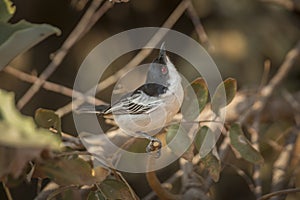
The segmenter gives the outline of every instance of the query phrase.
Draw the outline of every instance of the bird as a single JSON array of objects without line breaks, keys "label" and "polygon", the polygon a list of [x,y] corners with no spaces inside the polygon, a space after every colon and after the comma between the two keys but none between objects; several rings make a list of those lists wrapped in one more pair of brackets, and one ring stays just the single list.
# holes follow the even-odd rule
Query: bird
[{"label": "bird", "polygon": [[156,157],[160,157],[160,152],[162,145],[161,141],[155,137],[153,135],[166,126],[180,110],[184,96],[184,92],[181,81],[181,77],[174,65],[166,53],[165,42],[162,42],[158,56],[150,64],[147,74],[145,83],[133,91],[126,94],[111,105],[99,105],[94,107],[94,109],[88,109],[84,108],[79,111],[82,113],[95,113],[100,116],[113,115],[114,120],[121,130],[128,134],[148,139],[150,141],[146,148],[146,152],[156,152]]}]

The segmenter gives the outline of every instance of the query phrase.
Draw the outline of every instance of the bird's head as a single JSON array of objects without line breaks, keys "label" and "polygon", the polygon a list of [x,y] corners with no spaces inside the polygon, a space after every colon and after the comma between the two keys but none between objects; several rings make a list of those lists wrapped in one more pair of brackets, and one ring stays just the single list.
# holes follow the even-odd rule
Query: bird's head
[{"label": "bird's head", "polygon": [[166,43],[162,43],[158,57],[150,64],[150,67],[147,76],[147,83],[156,83],[162,85],[167,86],[169,78],[170,68],[170,67],[174,67],[166,53],[165,44]]}]

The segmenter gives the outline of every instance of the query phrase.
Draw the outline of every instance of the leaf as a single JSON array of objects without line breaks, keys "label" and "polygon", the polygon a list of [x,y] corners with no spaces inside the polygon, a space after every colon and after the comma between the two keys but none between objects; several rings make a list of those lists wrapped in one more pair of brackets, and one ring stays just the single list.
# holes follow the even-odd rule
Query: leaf
[{"label": "leaf", "polygon": [[220,176],[221,168],[221,162],[218,155],[216,148],[215,148],[210,152],[205,156],[206,157],[201,158],[201,162],[204,166],[204,168],[208,170],[209,174],[214,181],[217,182],[218,182]]},{"label": "leaf", "polygon": [[43,128],[44,128],[48,129],[53,127],[54,128],[57,130],[57,135],[58,133],[61,137],[61,120],[57,114],[54,111],[46,109],[44,109],[40,108],[36,110],[35,115],[35,121],[37,125]]},{"label": "leaf", "polygon": [[200,128],[196,135],[194,139],[194,143],[196,148],[198,151],[201,158],[205,157],[214,147],[216,143],[215,135],[213,131],[206,126],[204,126]]},{"label": "leaf", "polygon": [[233,99],[236,93],[237,88],[237,84],[236,80],[232,78],[228,78],[222,83],[218,86],[211,102],[211,107],[214,113],[218,114],[220,109],[224,107],[230,103]]},{"label": "leaf", "polygon": [[250,162],[255,164],[260,163],[262,163],[264,159],[263,158],[259,152],[253,147],[249,141],[245,136],[239,124],[233,124],[230,129],[230,133],[229,134],[232,148],[244,159]]},{"label": "leaf", "polygon": [[59,35],[61,33],[59,29],[50,25],[46,24],[33,24],[22,20],[15,24],[9,24],[0,21],[0,70],[4,67],[18,55],[26,51],[47,37],[53,34]]},{"label": "leaf", "polygon": [[204,126],[200,128],[200,129],[197,133],[194,139],[194,144],[195,146],[199,152],[201,162],[204,166],[204,168],[208,170],[209,174],[216,183],[219,179],[219,177],[221,170],[221,164],[215,145],[216,144],[214,132],[206,126]]},{"label": "leaf", "polygon": [[14,101],[14,97],[13,93],[9,93],[2,90],[0,90],[0,131],[1,129],[0,138],[0,179],[7,175],[11,174],[13,178],[17,178],[23,171],[24,167],[27,165],[28,161],[39,158],[41,153],[46,150],[60,150],[60,140],[49,131],[44,129],[37,129],[35,124],[32,118],[23,115],[15,108]]},{"label": "leaf", "polygon": [[117,199],[128,200],[132,200],[134,199],[131,194],[129,189],[126,185],[126,184],[118,180],[112,179],[107,179],[103,181],[99,186],[102,192],[106,199]]},{"label": "leaf", "polygon": [[175,155],[182,156],[183,153],[189,150],[190,146],[191,143],[186,131],[183,127],[178,124],[176,124],[168,127],[167,133],[166,136],[166,141],[169,147]]},{"label": "leaf", "polygon": [[185,89],[185,97],[182,105],[182,109],[183,119],[188,120],[186,121],[191,121],[197,118],[198,116],[204,108],[207,102],[208,96],[208,90],[204,79],[202,78],[198,78],[192,82],[191,85],[186,88]]},{"label": "leaf", "polygon": [[96,191],[91,191],[88,195],[87,200],[106,200],[105,197],[100,193],[102,192]]},{"label": "leaf", "polygon": [[[19,148],[14,148],[2,146],[0,144],[0,180],[5,181],[9,181],[9,180],[7,176],[9,176],[13,179],[20,179],[18,178],[24,179],[25,177],[23,174],[24,173],[27,166],[27,163],[32,160],[39,157],[42,152],[42,149],[38,149],[34,148],[34,149],[27,148],[23,149]],[[23,175],[22,177],[19,176]]]},{"label": "leaf", "polygon": [[0,22],[7,22],[12,16],[15,12],[15,8],[16,9],[12,2],[9,0],[0,0]]},{"label": "leaf", "polygon": [[58,184],[63,186],[72,185],[91,185],[95,183],[99,183],[103,181],[107,177],[108,173],[107,169],[101,168],[92,169],[89,163],[82,159],[78,157],[74,158],[61,157],[60,159],[54,161],[50,161],[44,164],[37,165],[34,176],[37,177],[47,177],[49,178]]},{"label": "leaf", "polygon": [[9,93],[2,90],[0,90],[0,126],[2,131],[0,135],[0,145],[2,145],[19,148],[48,148],[56,150],[60,150],[60,141],[57,137],[52,135],[50,131],[43,129],[38,129],[35,124],[32,118],[27,116],[23,116],[16,108],[14,104],[14,97],[13,93]]}]

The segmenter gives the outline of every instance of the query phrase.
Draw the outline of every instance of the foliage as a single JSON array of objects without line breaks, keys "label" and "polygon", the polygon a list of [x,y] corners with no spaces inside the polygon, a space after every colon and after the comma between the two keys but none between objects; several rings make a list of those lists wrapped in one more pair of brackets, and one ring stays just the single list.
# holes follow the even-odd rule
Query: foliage
[{"label": "foliage", "polygon": [[0,162],[0,177],[3,182],[8,175],[12,175],[14,178],[18,178],[23,172],[29,161],[36,159],[41,159],[43,151],[56,150],[60,150],[60,141],[56,136],[52,135],[50,131],[43,129],[38,129],[35,124],[32,118],[25,116],[21,115],[15,107],[14,104],[14,95],[10,93],[0,90],[0,126],[1,130],[0,139],[0,147],[1,151]]},{"label": "foliage", "polygon": [[60,30],[57,28],[47,24],[33,24],[22,20],[16,24],[12,24],[8,23],[9,19],[14,15],[15,9],[10,0],[1,0],[0,3],[0,70],[4,67],[17,56],[22,53],[26,51],[47,37],[53,34],[60,35]]},{"label": "foliage", "polygon": [[[265,71],[259,88],[254,91],[237,91],[237,83],[243,82],[241,77],[227,78],[217,86],[213,94],[208,91],[205,78],[193,76],[191,83],[185,88],[185,96],[182,107],[182,111],[171,124],[164,127],[157,137],[168,151],[180,158],[169,166],[159,172],[147,172],[148,183],[157,194],[164,199],[181,199],[188,196],[204,199],[224,198],[221,192],[231,187],[232,171],[241,176],[252,196],[261,199],[268,198],[262,193],[276,192],[292,185],[299,187],[298,153],[300,141],[296,138],[299,132],[299,103],[294,95],[287,93],[272,106],[271,94],[277,101],[278,95],[276,89],[289,70],[280,68],[273,79],[268,83],[268,71],[270,66],[265,62]],[[36,194],[37,198],[60,199],[68,199],[79,198],[92,200],[97,199],[139,199],[138,187],[145,188],[147,184],[134,180],[137,176],[119,172],[112,168],[96,164],[94,152],[84,146],[65,118],[61,118],[67,106],[54,110],[61,106],[47,90],[47,106],[39,102],[25,110],[16,108],[14,92],[8,92],[4,89],[0,89],[0,179],[9,199],[9,189],[25,183],[34,184],[32,179],[39,179],[37,186],[41,191]],[[0,0],[0,70],[4,73],[11,73],[10,65],[12,60],[24,53],[51,35],[60,35],[62,31],[53,25],[32,23],[23,19],[15,23],[13,18],[16,14],[16,6],[9,0]],[[61,62],[70,49],[114,3],[128,1],[101,1],[95,0],[90,2],[78,0],[74,1],[81,5],[83,13],[91,18],[79,22],[61,47],[54,55],[59,55],[57,60],[50,56],[51,62],[39,78],[34,75],[25,73],[12,74],[18,78],[37,85],[37,92],[41,88],[71,97],[72,89],[47,81],[58,65],[64,66]],[[249,39],[242,37],[243,34],[226,29],[222,34],[211,33],[212,41],[223,40],[214,55],[217,60],[221,57],[217,51],[223,48],[225,57],[231,57],[238,66],[252,66],[257,63],[251,61],[254,56],[252,46],[245,50],[256,39],[246,34]],[[187,15],[193,23],[200,40],[209,51],[213,49],[198,18],[204,10],[202,1],[194,1],[184,0],[178,5],[185,6],[182,12],[187,11]],[[126,150],[140,153],[145,151],[145,140],[126,140],[120,145]],[[294,66],[298,62],[300,43],[288,53],[281,67]],[[232,6],[226,6],[223,11],[221,6],[214,6],[222,18],[232,20],[231,12],[242,12]],[[268,48],[264,49],[259,48],[265,58],[275,43],[265,37]],[[277,60],[284,52],[283,48],[291,45],[286,44],[274,53]],[[179,170],[171,176],[172,183],[164,184],[160,183],[175,170]],[[236,117],[222,119],[224,110],[230,114],[234,111]],[[234,22],[244,24],[243,18],[247,15],[248,9],[246,13],[238,13],[242,17]],[[49,183],[54,183],[58,186],[50,192],[46,190]],[[141,6],[144,13],[152,7],[149,2]],[[109,129],[106,134],[110,137],[116,137],[115,130]],[[25,88],[18,87],[15,91],[18,98]],[[256,22],[259,39],[263,35],[259,27],[261,22]],[[127,162],[127,157],[119,158],[117,151],[112,157]],[[279,44],[283,41],[274,30],[274,37]],[[107,15],[116,21],[125,13],[119,12],[120,16]],[[108,119],[104,123],[115,128],[116,124]],[[242,57],[249,57],[249,62],[241,63]],[[31,109],[34,117],[23,115]],[[277,110],[286,112],[278,120],[276,115],[281,115]],[[72,91],[80,98],[86,98],[77,91]],[[219,37],[224,33],[228,36],[226,41]],[[190,133],[187,125],[192,125],[194,133]],[[245,193],[237,185],[236,193]],[[138,182],[134,190],[130,185],[134,182]],[[132,1],[133,7],[142,3]],[[174,16],[172,13],[170,19],[177,21]],[[168,19],[164,26],[171,25]],[[91,103],[99,99],[88,99]],[[254,45],[255,53],[259,47]],[[94,140],[96,145],[92,148],[100,148]],[[213,5],[212,1],[204,5]],[[298,7],[294,5],[293,9],[297,11]],[[222,1],[213,4],[221,5]],[[71,74],[68,67],[66,73]],[[104,160],[106,164],[112,160]],[[225,181],[226,187],[221,188]],[[176,8],[173,12],[178,15]],[[224,63],[225,69],[229,65]],[[281,104],[287,100],[288,104]],[[37,107],[51,107],[51,109]],[[68,129],[71,133],[64,133]],[[254,26],[249,23],[249,28]],[[294,39],[293,34],[288,34]],[[33,66],[34,70],[39,67]],[[250,5],[249,10],[253,9]],[[81,45],[80,51],[82,57]]]}]

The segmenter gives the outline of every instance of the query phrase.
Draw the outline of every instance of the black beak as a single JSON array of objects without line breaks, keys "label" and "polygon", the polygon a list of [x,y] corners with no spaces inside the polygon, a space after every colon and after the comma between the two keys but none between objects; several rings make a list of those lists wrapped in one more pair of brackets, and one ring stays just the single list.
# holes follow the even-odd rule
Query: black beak
[{"label": "black beak", "polygon": [[165,46],[165,42],[163,42],[160,48],[159,56],[158,57],[154,62],[157,63],[162,64],[166,64],[167,62],[167,58]]},{"label": "black beak", "polygon": [[166,55],[165,42],[163,42],[160,48],[159,57],[161,60],[163,58],[164,61],[166,57]]}]

